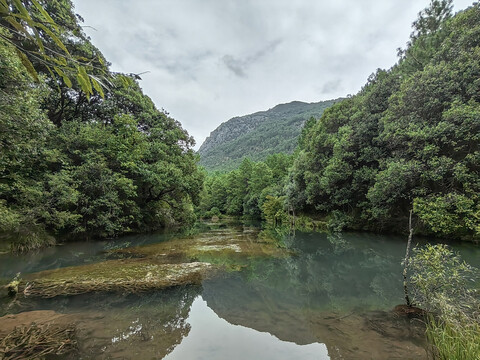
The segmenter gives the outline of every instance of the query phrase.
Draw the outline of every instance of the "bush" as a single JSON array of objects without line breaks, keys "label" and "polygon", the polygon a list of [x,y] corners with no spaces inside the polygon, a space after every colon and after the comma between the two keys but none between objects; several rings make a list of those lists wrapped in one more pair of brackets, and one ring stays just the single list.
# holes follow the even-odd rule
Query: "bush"
[{"label": "bush", "polygon": [[480,360],[480,308],[479,293],[476,287],[479,279],[479,273],[477,269],[462,261],[459,255],[455,253],[446,245],[439,244],[437,245],[427,245],[422,248],[415,248],[410,263],[413,273],[411,277],[414,293],[414,300],[417,304],[430,312],[426,322],[427,326],[426,334],[430,346],[428,350],[433,359],[452,360]]}]

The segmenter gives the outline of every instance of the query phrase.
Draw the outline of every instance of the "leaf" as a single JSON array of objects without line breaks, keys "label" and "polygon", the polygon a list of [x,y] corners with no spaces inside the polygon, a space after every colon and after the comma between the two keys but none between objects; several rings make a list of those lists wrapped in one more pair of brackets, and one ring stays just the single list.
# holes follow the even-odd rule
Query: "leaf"
[{"label": "leaf", "polygon": [[78,66],[77,69],[78,73],[77,74],[77,79],[83,92],[84,92],[87,97],[88,101],[90,99],[90,95],[94,93],[93,92],[92,84],[88,75],[84,67]]},{"label": "leaf", "polygon": [[7,4],[6,0],[0,0],[0,13],[3,14],[9,14],[10,11],[9,10],[8,4]]},{"label": "leaf", "polygon": [[8,16],[4,18],[6,19],[6,21],[11,25],[19,32],[23,33],[25,35],[30,38],[32,38],[31,34],[27,31],[27,29],[18,22],[17,22],[13,16]]},{"label": "leaf", "polygon": [[56,82],[56,78],[55,75],[51,69],[48,65],[45,65],[47,69],[50,74],[51,77],[55,82],[58,92],[61,92],[60,85],[59,87],[57,80]]},{"label": "leaf", "polygon": [[27,10],[21,2],[20,0],[13,0],[13,2],[15,6],[20,13],[21,14],[26,18],[31,20],[31,18]]},{"label": "leaf", "polygon": [[102,87],[98,81],[92,76],[90,76],[90,79],[92,84],[94,88],[99,94],[103,99],[105,97],[104,94]]},{"label": "leaf", "polygon": [[30,75],[34,78],[36,82],[39,82],[39,78],[37,73],[33,65],[25,54],[21,51],[17,49],[16,50],[17,54],[19,57],[22,63],[27,70]]},{"label": "leaf", "polygon": [[52,57],[44,55],[44,56],[47,60],[55,63],[60,66],[65,67],[67,67],[67,62],[66,58],[62,56],[56,57]]},{"label": "leaf", "polygon": [[58,30],[58,26],[50,16],[46,10],[39,4],[37,0],[31,0],[34,5],[39,11],[47,22],[48,22],[57,30]]},{"label": "leaf", "polygon": [[72,87],[72,83],[69,77],[59,68],[55,66],[54,69],[57,74],[62,77],[62,78],[64,82],[67,86],[67,87],[71,88]]},{"label": "leaf", "polygon": [[90,59],[89,59],[83,56],[76,56],[75,59],[78,61],[89,62],[92,60]]},{"label": "leaf", "polygon": [[49,29],[44,25],[40,23],[35,23],[35,25],[45,31],[49,36],[55,43],[58,46],[69,56],[70,56],[70,54],[68,50],[60,39]]}]

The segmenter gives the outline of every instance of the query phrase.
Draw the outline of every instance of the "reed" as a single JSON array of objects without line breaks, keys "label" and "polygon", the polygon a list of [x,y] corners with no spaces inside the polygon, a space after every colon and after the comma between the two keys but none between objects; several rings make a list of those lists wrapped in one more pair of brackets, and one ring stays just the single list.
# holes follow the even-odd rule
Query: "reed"
[{"label": "reed", "polygon": [[435,318],[432,314],[427,318],[426,334],[429,345],[428,352],[430,357],[435,360],[480,360],[480,324],[474,321],[441,319]]}]

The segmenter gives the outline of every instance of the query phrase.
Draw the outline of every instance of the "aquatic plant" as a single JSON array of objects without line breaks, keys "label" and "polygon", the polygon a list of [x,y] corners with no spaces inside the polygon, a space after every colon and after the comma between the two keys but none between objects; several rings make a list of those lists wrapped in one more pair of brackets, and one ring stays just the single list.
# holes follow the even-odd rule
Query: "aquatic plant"
[{"label": "aquatic plant", "polygon": [[427,321],[426,335],[430,346],[428,351],[432,358],[436,360],[480,360],[480,325],[478,322],[460,321],[452,321],[449,319],[435,318],[432,314]]},{"label": "aquatic plant", "polygon": [[0,359],[5,360],[30,360],[43,359],[48,355],[64,355],[76,351],[77,347],[77,343],[75,339],[75,328],[73,324],[62,326],[38,325],[33,322],[30,326],[17,327],[0,340]]}]

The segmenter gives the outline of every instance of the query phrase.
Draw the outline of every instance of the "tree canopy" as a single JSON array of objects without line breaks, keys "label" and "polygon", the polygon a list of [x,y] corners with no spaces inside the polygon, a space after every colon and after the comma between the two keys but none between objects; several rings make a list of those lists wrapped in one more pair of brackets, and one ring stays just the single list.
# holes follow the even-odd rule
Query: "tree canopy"
[{"label": "tree canopy", "polygon": [[411,207],[420,221],[417,231],[438,236],[461,237],[480,237],[480,179],[479,175],[480,157],[480,53],[479,40],[480,8],[477,4],[451,17],[451,1],[432,1],[431,6],[420,13],[410,40],[398,63],[389,70],[378,70],[358,94],[329,109],[307,134],[293,168],[291,176],[295,190],[290,193],[291,201],[305,211],[314,211],[333,216],[332,220],[341,222],[347,227],[383,231],[403,228]]},{"label": "tree canopy", "polygon": [[[197,157],[192,149],[194,142],[178,122],[156,108],[151,100],[143,94],[135,76],[112,74],[101,54],[82,33],[69,0],[43,2],[29,1],[8,3],[9,16],[2,15],[0,33],[0,235],[13,241],[18,249],[48,242],[52,235],[58,238],[87,238],[110,237],[133,231],[150,231],[165,226],[190,223],[194,220],[193,205],[197,203],[204,175],[197,169]],[[92,92],[85,91],[85,79],[77,73],[73,79],[66,72],[72,61],[84,61],[78,58],[94,59],[71,71],[88,72]],[[35,29],[42,16],[44,22],[50,17],[47,25],[54,27],[56,39],[48,32],[36,34]],[[11,32],[15,20],[30,29],[31,37],[20,38],[19,31]],[[111,81],[109,88],[99,89],[92,81],[104,73]],[[62,42],[69,52],[56,50],[51,57],[47,49],[54,49],[57,40]],[[63,57],[67,64],[50,65]],[[33,20],[29,21],[21,6],[25,7]],[[41,43],[45,47],[45,54],[38,50]],[[32,40],[36,50],[28,50]],[[26,66],[24,55],[31,60]],[[65,78],[55,68],[65,72]]]},{"label": "tree canopy", "polygon": [[261,165],[245,161],[233,172],[208,179],[206,190],[222,185],[226,195],[219,196],[223,202],[210,204],[223,212],[234,214],[260,214],[250,204],[260,204],[261,210],[267,195],[278,198],[268,198],[270,208],[280,208],[273,200],[283,199],[283,208],[326,220],[332,230],[353,229],[398,232],[406,231],[410,209],[415,210],[417,233],[452,238],[478,239],[480,234],[480,7],[477,3],[453,16],[450,0],[433,0],[413,24],[413,31],[405,49],[399,51],[399,62],[387,70],[379,69],[371,75],[360,92],[328,108],[319,119],[307,121],[300,135],[292,166],[287,167],[288,174],[275,182],[266,181],[274,192],[259,193],[250,190],[254,184],[252,169]]}]

